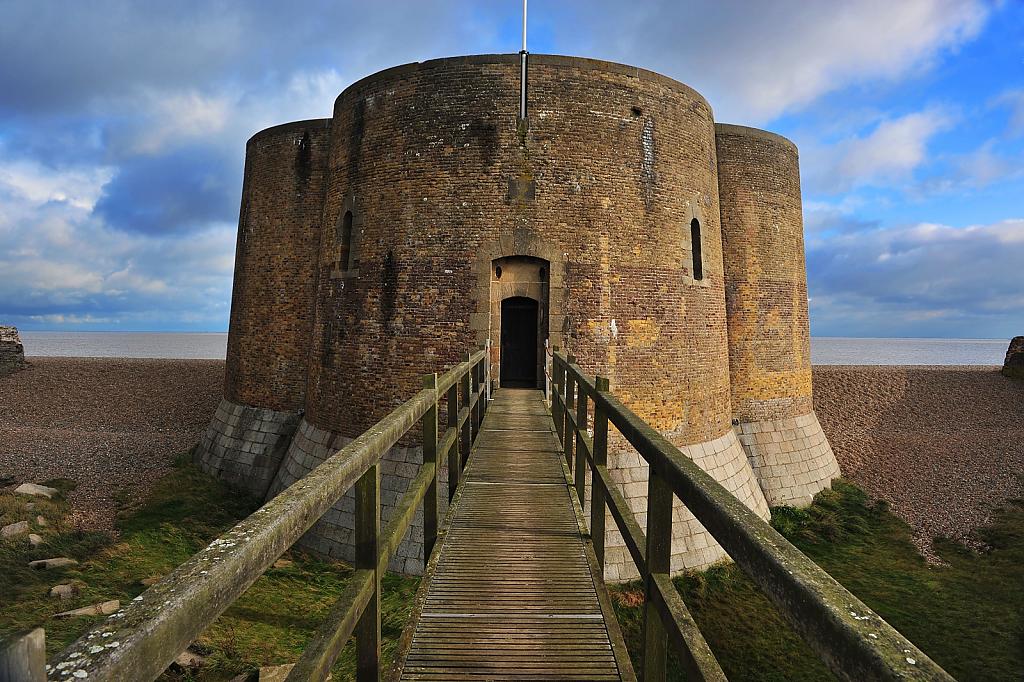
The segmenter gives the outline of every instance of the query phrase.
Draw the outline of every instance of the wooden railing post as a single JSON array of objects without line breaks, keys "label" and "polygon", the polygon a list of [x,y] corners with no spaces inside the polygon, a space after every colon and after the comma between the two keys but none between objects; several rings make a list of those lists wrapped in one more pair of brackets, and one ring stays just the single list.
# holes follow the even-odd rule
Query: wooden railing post
[{"label": "wooden railing post", "polygon": [[[448,502],[452,501],[459,483],[460,475],[460,438],[457,434],[447,453],[448,471]],[[460,407],[459,396],[459,382],[455,382],[447,391],[447,425],[449,429],[458,429],[458,416]]]},{"label": "wooden railing post", "polygon": [[665,682],[667,670],[667,634],[656,603],[654,577],[657,573],[668,576],[670,568],[673,494],[667,482],[652,463],[649,470],[646,545],[645,603],[643,628],[644,648],[642,661],[644,682]]},{"label": "wooden railing post", "polygon": [[477,373],[477,366],[472,361],[472,353],[467,355],[467,360],[471,363],[468,374],[470,379],[470,385],[473,397],[477,400],[472,405],[470,412],[470,420],[472,424],[472,437],[474,440],[479,430],[479,410],[480,406],[479,395],[479,383]]},{"label": "wooden railing post", "polygon": [[584,384],[580,383],[578,387],[578,392],[576,404],[576,422],[579,430],[575,437],[576,443],[575,466],[575,485],[581,508],[585,506],[586,476],[587,460],[582,451],[584,447],[582,437],[587,428],[588,408],[588,397],[584,389]]},{"label": "wooden railing post", "polygon": [[[597,481],[598,477],[595,470],[592,474],[592,495],[590,528],[595,555],[600,566],[604,568],[605,532],[606,513],[605,504],[605,494],[603,488]],[[607,465],[608,433],[608,416],[606,408],[599,396],[595,396],[593,450],[594,467]],[[610,389],[609,378],[598,376],[594,378],[596,390],[600,393],[607,393]]]},{"label": "wooden railing post", "polygon": [[559,439],[563,438],[564,410],[564,393],[562,390],[563,384],[564,370],[561,359],[558,354],[559,350],[559,346],[554,346],[552,360],[552,404],[553,418],[556,433]]},{"label": "wooden railing post", "polygon": [[438,414],[437,373],[432,373],[423,376],[423,387],[434,392],[433,404],[422,418],[423,452],[422,460],[424,465],[433,464],[434,468],[433,480],[426,492],[423,503],[423,538],[424,566],[428,562],[437,538],[438,524],[438,493],[437,489],[438,469],[437,447],[438,443]]},{"label": "wooden railing post", "polygon": [[[492,393],[491,358],[491,344],[489,338],[485,343],[483,349],[484,349],[483,370],[484,379],[488,401],[491,399]],[[489,407],[489,401],[485,410]]]},{"label": "wooden railing post", "polygon": [[474,365],[473,369],[475,389],[478,393],[477,402],[475,408],[475,430],[478,432],[483,420],[484,413],[486,406],[486,388],[484,383],[483,364],[482,360]]},{"label": "wooden railing post", "polygon": [[567,363],[564,376],[565,378],[565,400],[563,424],[564,434],[562,439],[564,454],[567,466],[571,472],[574,442],[575,441],[572,421],[569,416],[573,411],[575,403],[576,382],[573,375],[568,369],[568,365],[575,363],[575,357],[571,354],[567,356]]},{"label": "wooden railing post", "polygon": [[378,567],[380,524],[379,494],[380,490],[380,464],[374,464],[357,480],[355,494],[355,568],[374,570],[374,591],[355,628],[357,668],[357,682],[377,682],[380,678],[381,632],[381,576]]},{"label": "wooden railing post", "polygon": [[[468,459],[473,439],[472,411],[470,408],[466,420],[463,424],[461,436],[462,440],[460,458],[460,470],[464,467]],[[463,403],[469,409],[472,402],[471,371],[471,367],[463,375],[460,380]],[[469,363],[472,353],[468,353],[466,359]]]}]

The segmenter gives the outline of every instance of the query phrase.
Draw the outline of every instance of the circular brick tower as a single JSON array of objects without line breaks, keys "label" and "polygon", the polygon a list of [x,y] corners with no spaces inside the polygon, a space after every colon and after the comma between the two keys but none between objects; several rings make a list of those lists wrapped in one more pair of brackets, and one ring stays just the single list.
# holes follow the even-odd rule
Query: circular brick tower
[{"label": "circular brick tower", "polygon": [[[638,68],[586,59],[532,55],[529,67],[529,119],[518,119],[519,55],[489,55],[436,60],[389,69],[354,83],[337,98],[332,119],[298,143],[300,127],[270,129],[249,143],[225,398],[197,458],[210,469],[219,471],[210,449],[225,441],[234,413],[259,408],[290,417],[295,435],[265,436],[272,422],[231,443],[243,477],[245,462],[264,442],[290,442],[278,465],[263,457],[273,471],[267,496],[283,490],[419,390],[421,375],[458,363],[470,349],[490,344],[491,376],[502,387],[543,387],[544,344],[562,346],[590,373],[609,377],[613,391],[759,515],[768,517],[768,504],[733,425],[736,382],[730,376],[731,329],[725,295],[733,275],[721,223],[718,147],[711,107],[698,93],[677,81]],[[725,554],[681,504],[677,504],[672,569],[704,567]],[[351,558],[354,498],[346,496],[305,535],[303,544],[332,556]],[[421,463],[415,434],[388,452],[382,463],[382,510],[386,521]],[[626,443],[613,437],[608,468],[637,513],[646,512],[647,465]],[[390,567],[412,573],[421,571],[422,523],[417,519]],[[637,575],[616,530],[606,538],[607,578],[628,579]],[[263,206],[279,227],[255,253],[250,231],[255,197],[277,197]],[[259,336],[260,319],[289,347]],[[803,277],[802,253],[787,252],[785,258],[798,257],[791,277]],[[806,310],[791,322],[806,337]],[[313,149],[307,165],[297,162],[300,149]],[[301,167],[310,169],[306,185],[295,184]]]},{"label": "circular brick tower", "polygon": [[716,126],[725,268],[728,282],[726,289],[732,405],[751,464],[770,505],[804,505],[839,475],[839,465],[813,411],[807,295],[798,153],[791,141],[761,130],[722,124]]},{"label": "circular brick tower", "polygon": [[328,118],[283,124],[257,133],[247,142],[223,396],[211,425],[196,451],[197,462],[205,469],[259,497],[265,496],[290,442],[305,402],[305,388],[320,236],[321,214],[330,128]]}]

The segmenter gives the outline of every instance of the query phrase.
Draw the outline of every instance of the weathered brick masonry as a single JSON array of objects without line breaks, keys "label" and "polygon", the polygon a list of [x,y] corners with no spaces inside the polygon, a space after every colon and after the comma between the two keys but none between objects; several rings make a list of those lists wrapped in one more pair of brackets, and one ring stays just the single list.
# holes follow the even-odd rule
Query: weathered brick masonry
[{"label": "weathered brick masonry", "polygon": [[769,504],[805,505],[839,473],[838,463],[813,412],[807,294],[798,154],[795,145],[781,136],[748,127],[716,125],[726,286],[732,407],[742,442]]},{"label": "weathered brick masonry", "polygon": [[247,144],[240,214],[223,400],[196,452],[196,459],[205,469],[259,496],[266,494],[294,432],[305,403],[305,383],[313,315],[321,221],[330,130],[328,118],[280,125],[255,134]]},{"label": "weathered brick masonry", "polygon": [[12,326],[0,326],[0,374],[7,374],[21,369],[25,366],[24,351],[17,328]]},{"label": "weathered brick masonry", "polygon": [[[740,229],[723,245],[721,218],[731,207],[719,205],[721,143],[708,102],[687,86],[649,71],[594,60],[537,55],[530,57],[530,125],[518,125],[518,55],[489,55],[438,60],[392,68],[354,83],[337,98],[332,120],[274,128],[252,138],[247,153],[225,396],[229,403],[293,414],[306,410],[279,467],[268,453],[252,465],[254,475],[276,470],[269,494],[281,490],[415,393],[423,373],[450,366],[469,349],[492,341],[492,376],[500,378],[501,300],[515,295],[539,302],[538,333],[573,353],[589,372],[610,376],[613,390],[763,517],[768,505],[732,424],[736,399],[751,405],[746,392],[762,384],[764,396],[809,406],[810,375],[799,362],[778,386],[763,371],[738,389],[730,368],[731,324],[726,291],[736,272],[728,250],[747,237]],[[786,264],[790,314],[775,318],[771,310],[750,313],[774,321],[766,333],[807,340],[807,315],[797,181],[795,236],[779,256]],[[707,565],[722,552],[681,505],[677,510],[674,569]],[[351,501],[345,499],[306,536],[305,543],[328,554],[350,557]],[[610,465],[637,513],[645,508],[647,467],[618,438]],[[415,432],[386,456],[383,486],[395,500],[415,474],[421,456]],[[613,580],[632,576],[618,533],[609,532],[608,573]],[[392,567],[417,571],[422,529],[415,525]],[[743,305],[776,308],[779,296],[773,292]],[[693,234],[699,237],[701,273],[694,272]],[[794,190],[789,176],[780,178],[786,197]],[[751,248],[771,247],[751,235]],[[239,451],[252,455],[266,440]],[[738,184],[727,197],[742,201]],[[773,166],[762,181],[770,186]]]}]

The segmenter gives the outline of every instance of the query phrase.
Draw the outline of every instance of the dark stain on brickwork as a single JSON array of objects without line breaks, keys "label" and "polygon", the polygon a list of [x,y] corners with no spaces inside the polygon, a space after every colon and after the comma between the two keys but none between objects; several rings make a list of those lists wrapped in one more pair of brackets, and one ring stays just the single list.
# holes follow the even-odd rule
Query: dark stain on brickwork
[{"label": "dark stain on brickwork", "polygon": [[298,189],[301,190],[309,180],[312,172],[312,154],[310,137],[308,131],[304,131],[302,137],[298,140],[295,161],[295,170],[299,185]]},{"label": "dark stain on brickwork", "polygon": [[479,151],[482,165],[486,168],[491,168],[496,162],[499,149],[499,139],[497,125],[492,121],[483,119],[478,117],[473,119],[469,127],[470,136],[474,140]]},{"label": "dark stain on brickwork", "polygon": [[364,98],[358,98],[352,108],[352,116],[351,125],[348,137],[348,167],[349,185],[351,186],[359,175],[359,171],[363,139],[366,123],[365,117],[366,103]]},{"label": "dark stain on brickwork", "polygon": [[384,257],[381,270],[380,291],[380,300],[381,322],[384,327],[389,333],[393,332],[393,324],[398,288],[398,272],[393,250],[389,249]]}]

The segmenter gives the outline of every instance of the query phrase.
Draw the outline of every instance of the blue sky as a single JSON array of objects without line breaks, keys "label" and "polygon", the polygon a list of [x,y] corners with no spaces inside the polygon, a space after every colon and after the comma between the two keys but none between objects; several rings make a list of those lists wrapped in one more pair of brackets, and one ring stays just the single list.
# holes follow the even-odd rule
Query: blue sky
[{"label": "blue sky", "polygon": [[[305,2],[296,9],[283,3],[207,1],[165,3],[94,0],[88,3],[0,0],[0,260],[0,322],[27,329],[226,330],[245,139],[258,129],[289,120],[329,115],[335,95],[354,79],[392,65],[447,55],[518,51],[520,10],[518,1]],[[714,106],[716,120],[768,128],[794,139],[801,151],[812,333],[823,336],[911,336],[1005,338],[1024,331],[1024,2],[990,0],[731,0],[623,2],[534,0],[530,5],[530,50],[615,60],[659,71],[698,88]]]}]

